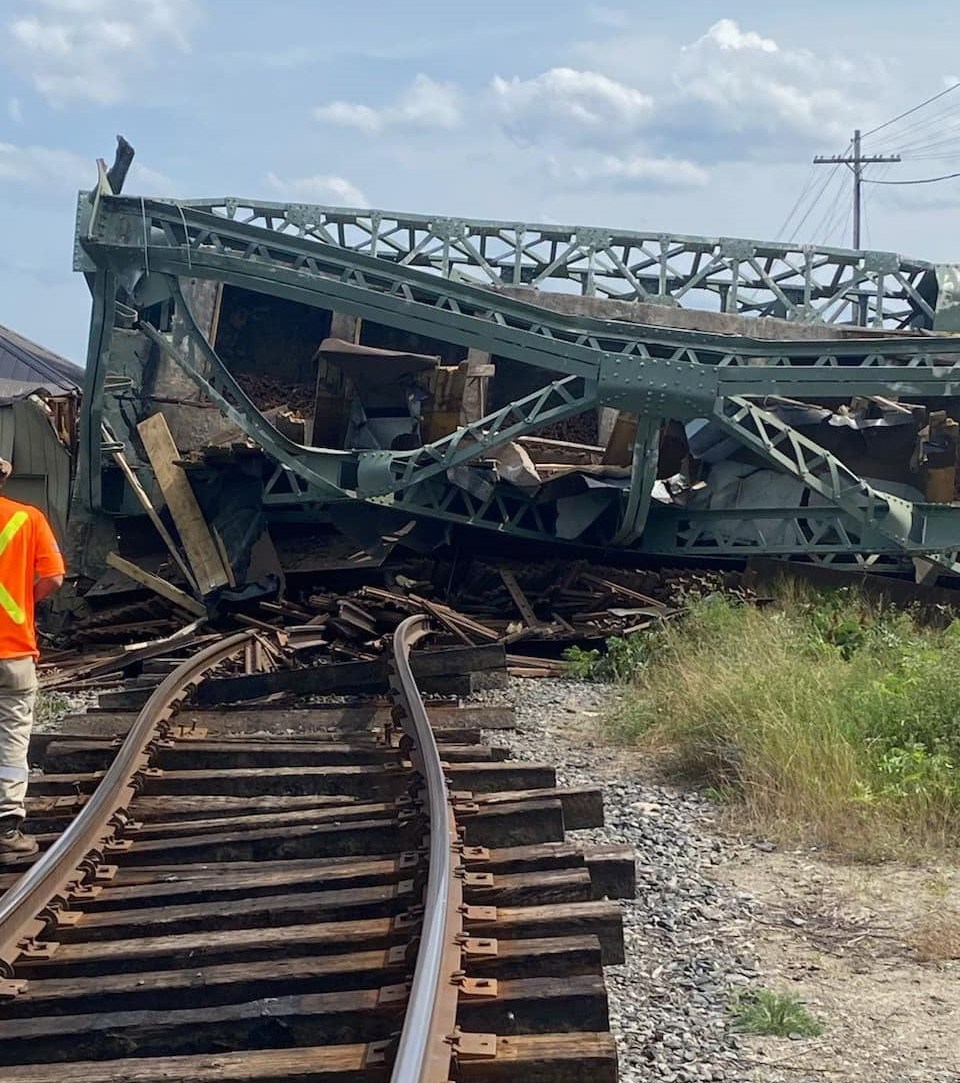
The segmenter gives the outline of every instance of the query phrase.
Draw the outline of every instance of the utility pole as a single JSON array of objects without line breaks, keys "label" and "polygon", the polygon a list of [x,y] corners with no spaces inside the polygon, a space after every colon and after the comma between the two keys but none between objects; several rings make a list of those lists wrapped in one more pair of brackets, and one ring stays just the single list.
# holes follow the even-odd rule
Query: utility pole
[{"label": "utility pole", "polygon": [[844,164],[851,168],[854,177],[853,194],[853,248],[859,250],[861,246],[861,190],[863,167],[868,164],[897,163],[901,161],[900,155],[874,155],[864,156],[861,152],[861,130],[856,128],[853,138],[853,155],[817,156],[813,158],[813,164]]}]

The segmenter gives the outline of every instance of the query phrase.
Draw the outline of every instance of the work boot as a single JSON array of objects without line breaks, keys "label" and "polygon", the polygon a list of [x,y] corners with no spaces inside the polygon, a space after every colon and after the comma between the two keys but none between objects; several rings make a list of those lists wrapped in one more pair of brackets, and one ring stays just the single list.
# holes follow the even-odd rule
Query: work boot
[{"label": "work boot", "polygon": [[19,863],[36,854],[39,849],[38,843],[34,837],[23,833],[21,829],[22,820],[16,817],[1,817],[0,822],[0,865],[10,865]]}]

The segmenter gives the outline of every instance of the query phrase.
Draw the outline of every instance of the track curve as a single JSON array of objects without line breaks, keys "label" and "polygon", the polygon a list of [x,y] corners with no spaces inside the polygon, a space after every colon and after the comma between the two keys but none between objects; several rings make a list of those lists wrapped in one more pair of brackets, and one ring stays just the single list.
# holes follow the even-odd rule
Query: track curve
[{"label": "track curve", "polygon": [[[623,951],[617,906],[599,899],[583,854],[563,843],[562,791],[528,787],[553,776],[542,765],[504,762],[505,752],[436,735],[414,672],[412,653],[432,631],[428,618],[415,616],[397,626],[388,663],[393,717],[382,734],[345,744],[307,738],[170,741],[177,712],[207,677],[249,654],[262,632],[240,632],[208,646],[170,671],[150,696],[119,749],[63,740],[79,759],[73,783],[80,811],[33,865],[0,895],[0,952],[6,977],[0,995],[0,1075],[13,1083],[119,1083],[179,1079],[257,1083],[327,1079],[363,1083],[495,1083],[509,1062],[520,1078],[578,1079],[585,1068],[598,1081],[615,1080],[616,1062],[598,965]],[[294,652],[321,643],[316,626],[283,632],[283,644]],[[45,779],[53,794],[69,778],[55,769]],[[89,771],[110,753],[102,778]],[[555,838],[559,841],[517,846],[518,840]],[[506,849],[473,844],[504,839]]]}]

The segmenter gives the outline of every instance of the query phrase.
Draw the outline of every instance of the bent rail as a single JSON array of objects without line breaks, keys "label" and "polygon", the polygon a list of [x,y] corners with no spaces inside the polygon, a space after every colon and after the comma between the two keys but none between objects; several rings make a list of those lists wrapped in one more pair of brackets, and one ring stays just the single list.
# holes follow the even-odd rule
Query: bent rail
[{"label": "bent rail", "polygon": [[391,1076],[391,1083],[443,1083],[450,1078],[451,1040],[456,1025],[457,989],[453,981],[460,964],[460,946],[457,938],[462,934],[462,887],[455,864],[457,830],[447,784],[433,732],[410,666],[410,649],[430,631],[428,618],[414,615],[397,626],[393,642],[393,659],[397,680],[396,692],[404,715],[400,723],[413,744],[409,754],[424,783],[429,827],[429,860],[421,939],[404,1024]]},{"label": "bent rail", "polygon": [[[83,808],[53,845],[0,897],[0,970],[9,979],[23,943],[41,934],[48,923],[46,915],[83,892],[81,881],[94,870],[94,862],[117,843],[117,835],[125,820],[125,811],[137,792],[140,773],[148,767],[153,743],[163,736],[176,708],[197,681],[202,680],[208,671],[256,639],[256,631],[236,633],[199,651],[173,670],[157,687],[144,706],[97,788]],[[287,633],[292,644],[305,647],[317,638],[317,628],[290,628]]]},{"label": "bent rail", "polygon": [[84,866],[92,853],[110,847],[121,824],[124,811],[135,795],[138,774],[148,766],[152,742],[157,739],[193,681],[201,679],[205,671],[229,657],[251,639],[251,633],[243,632],[211,645],[190,658],[168,675],[149,698],[100,783],[80,812],[60,837],[0,899],[0,963],[8,975],[21,952],[20,943],[41,934],[47,923],[39,915],[57,898],[65,899],[90,870]]},{"label": "bent rail", "polygon": [[[426,709],[411,669],[410,652],[432,630],[426,617],[416,615],[403,621],[394,634],[391,682],[407,744],[405,749],[417,773],[428,834],[427,867],[421,931],[406,1013],[391,1073],[391,1083],[445,1083],[460,1037],[456,1024],[462,948],[464,943],[461,847],[450,791]],[[57,909],[85,893],[83,882],[112,847],[118,848],[126,810],[136,795],[141,776],[181,701],[216,666],[239,652],[258,635],[256,631],[236,633],[198,652],[170,673],[150,696],[96,790],[56,843],[0,898],[0,964],[7,979],[14,977],[14,966],[28,943],[42,933]],[[316,627],[287,629],[290,645],[303,648],[316,641]],[[8,980],[6,992],[16,995],[21,985]]]}]

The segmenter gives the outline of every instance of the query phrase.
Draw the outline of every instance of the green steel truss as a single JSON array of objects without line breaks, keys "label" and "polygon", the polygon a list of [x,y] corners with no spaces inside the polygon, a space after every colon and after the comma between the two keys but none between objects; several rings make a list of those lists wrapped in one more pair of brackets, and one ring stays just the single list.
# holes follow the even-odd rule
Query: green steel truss
[{"label": "green steel truss", "polygon": [[427,268],[445,277],[487,285],[534,286],[627,301],[646,301],[750,315],[775,316],[807,322],[849,322],[881,327],[932,326],[934,312],[929,285],[935,269],[931,262],[904,258],[892,252],[862,251],[730,238],[715,238],[589,227],[479,220],[372,210],[225,198],[185,201],[180,205],[279,235],[327,244],[408,267]]},{"label": "green steel truss", "polygon": [[[179,203],[111,195],[103,181],[79,202],[76,265],[87,273],[94,295],[84,412],[88,489],[81,496],[94,511],[99,505],[97,435],[114,324],[129,308],[143,333],[180,364],[203,391],[263,446],[279,465],[264,497],[269,506],[306,509],[357,498],[452,524],[466,524],[528,538],[556,538],[555,508],[543,496],[500,483],[478,494],[450,482],[448,472],[548,423],[603,404],[634,411],[642,417],[633,457],[633,480],[593,544],[627,546],[662,555],[738,555],[747,552],[801,552],[813,559],[874,560],[889,555],[923,555],[951,567],[960,542],[960,517],[954,508],[903,501],[869,487],[834,457],[778,420],[755,400],[772,395],[808,400],[866,395],[935,399],[960,394],[960,337],[910,336],[773,341],[566,315],[464,281],[537,283],[560,276],[601,297],[697,300],[702,290],[722,299],[724,309],[830,320],[845,306],[869,311],[876,325],[930,322],[933,308],[916,291],[932,265],[831,250],[786,250],[783,246],[434,219],[309,207],[197,201]],[[183,278],[210,279],[342,313],[519,361],[545,371],[542,389],[432,444],[409,452],[353,451],[304,447],[282,436],[255,408],[198,328],[178,287]],[[711,418],[739,443],[816,494],[825,506],[719,511],[678,508],[651,501],[659,419]],[[149,324],[142,312],[161,301],[171,302],[175,317],[165,329]]]}]

